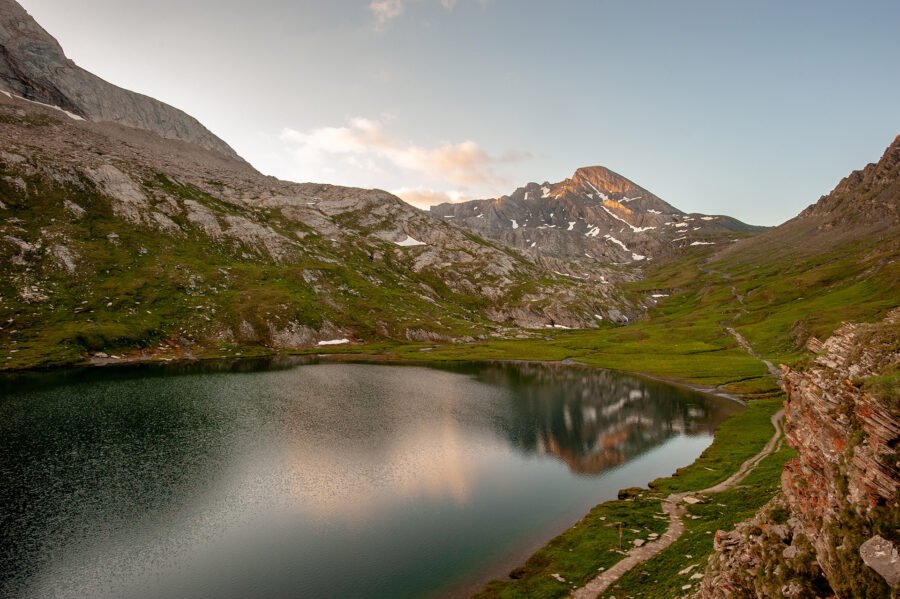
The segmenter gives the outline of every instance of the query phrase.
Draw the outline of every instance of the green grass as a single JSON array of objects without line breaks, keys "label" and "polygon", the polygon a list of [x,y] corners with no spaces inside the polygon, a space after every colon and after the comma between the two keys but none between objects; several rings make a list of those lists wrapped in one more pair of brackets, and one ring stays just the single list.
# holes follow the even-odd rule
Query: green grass
[{"label": "green grass", "polygon": [[[626,501],[610,501],[597,506],[585,517],[564,533],[558,536],[528,559],[527,563],[511,572],[517,579],[505,581],[491,581],[476,597],[482,598],[505,597],[563,597],[574,587],[582,585],[596,575],[599,568],[609,568],[622,558],[623,553],[632,546],[632,540],[639,538],[646,539],[651,532],[661,535],[666,530],[667,522],[658,518],[660,511],[659,501],[649,497]],[[554,573],[565,579],[565,583],[553,578]],[[620,546],[620,528],[622,533]]]}]

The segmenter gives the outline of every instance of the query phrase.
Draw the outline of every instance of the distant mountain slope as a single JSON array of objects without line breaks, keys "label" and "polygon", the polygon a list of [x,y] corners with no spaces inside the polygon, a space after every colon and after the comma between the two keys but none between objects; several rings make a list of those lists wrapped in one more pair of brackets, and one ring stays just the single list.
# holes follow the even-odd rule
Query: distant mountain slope
[{"label": "distant mountain slope", "polygon": [[152,98],[117,87],[82,69],[66,57],[62,48],[15,0],[0,0],[0,90],[34,101],[53,105],[89,120],[108,121],[154,132],[165,138],[183,140],[237,158],[235,152],[223,141],[215,136],[194,118],[179,110]]},{"label": "distant mountain slope", "polygon": [[833,191],[789,221],[754,238],[743,241],[722,251],[721,257],[742,258],[746,260],[770,260],[776,257],[826,252],[847,243],[860,242],[865,245],[882,240],[886,242],[896,242],[900,225],[900,136],[897,136],[877,163],[867,165],[863,170],[855,171],[841,181]]},{"label": "distant mountain slope", "polygon": [[869,322],[881,318],[900,303],[900,138],[894,140],[879,162],[849,175],[829,194],[783,225],[719,249],[710,247],[705,254],[648,269],[645,279],[631,286],[642,293],[672,295],[662,303],[669,314],[677,303],[686,307],[684,317],[708,319],[737,329],[759,353],[774,362],[792,363],[802,355],[807,341],[812,335],[824,340],[843,322]]},{"label": "distant mountain slope", "polygon": [[431,208],[431,213],[486,237],[550,258],[577,260],[587,265],[612,263],[631,264],[671,255],[692,246],[726,243],[745,234],[763,230],[728,217],[684,213],[627,179],[603,167],[579,168],[571,178],[556,184],[531,183],[502,198],[439,205]]}]

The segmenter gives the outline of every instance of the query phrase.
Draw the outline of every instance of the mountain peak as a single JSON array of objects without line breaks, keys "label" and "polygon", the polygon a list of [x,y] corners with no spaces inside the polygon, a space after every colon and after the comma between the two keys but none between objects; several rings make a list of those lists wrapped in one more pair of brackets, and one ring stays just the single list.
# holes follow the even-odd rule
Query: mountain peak
[{"label": "mountain peak", "polygon": [[31,17],[16,0],[0,0],[0,90],[27,100],[48,104],[92,121],[111,122],[155,133],[165,138],[185,141],[222,154],[231,158],[239,158],[232,148],[205,128],[200,122],[182,111],[152,98],[113,85],[79,67],[67,57],[59,43]]},{"label": "mountain peak", "polygon": [[578,278],[606,278],[602,266],[641,263],[694,247],[725,243],[757,229],[725,216],[686,214],[630,180],[603,166],[591,166],[577,169],[571,178],[555,184],[531,183],[495,200],[474,200],[469,202],[432,206],[431,214],[481,235],[524,250],[538,259],[564,261],[567,266],[557,265],[563,270],[576,262]]},{"label": "mountain peak", "polygon": [[571,179],[572,182],[582,185],[588,185],[607,192],[626,194],[630,191],[635,191],[641,188],[628,179],[609,169],[603,166],[591,166],[580,168],[576,170]]}]

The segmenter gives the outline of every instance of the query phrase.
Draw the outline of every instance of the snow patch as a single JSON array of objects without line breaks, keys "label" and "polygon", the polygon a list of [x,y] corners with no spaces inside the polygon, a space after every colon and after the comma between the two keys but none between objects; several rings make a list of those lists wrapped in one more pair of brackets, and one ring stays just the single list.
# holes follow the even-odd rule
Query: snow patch
[{"label": "snow patch", "polygon": [[[588,181],[585,182],[597,193],[593,194],[605,201],[609,201],[609,197],[594,186],[593,184]],[[589,200],[591,197],[591,195],[588,195]]]},{"label": "snow patch", "polygon": [[689,245],[693,246],[714,245],[716,244],[712,242],[708,242],[696,241]]},{"label": "snow patch", "polygon": [[669,297],[669,295],[667,294],[654,294],[650,296],[653,298],[662,298]]},{"label": "snow patch", "polygon": [[349,344],[350,340],[345,338],[341,339],[322,341],[318,342],[317,346],[329,346]]},{"label": "snow patch", "polygon": [[612,212],[607,208],[605,206],[601,206],[601,208],[614,218],[625,224],[632,229],[632,231],[636,233],[640,233],[645,231],[652,230],[656,229],[658,227],[636,227],[632,225],[625,220],[618,216]]},{"label": "snow patch", "polygon": [[705,216],[700,218],[702,219],[700,220],[708,221],[717,220],[718,218],[719,217],[711,216]]},{"label": "snow patch", "polygon": [[73,120],[78,121],[84,121],[85,119],[78,115],[63,109],[57,106],[35,101],[11,93],[0,89],[0,93],[2,93],[11,99],[15,98],[33,104],[52,109],[57,110],[65,114]]},{"label": "snow patch", "polygon": [[661,212],[653,209],[648,209],[647,212],[650,213],[658,215],[662,214]]},{"label": "snow patch", "polygon": [[587,277],[581,277],[574,275],[569,274],[560,272],[558,271],[551,271],[560,276],[568,277],[576,279],[584,279]]},{"label": "snow patch", "polygon": [[546,198],[550,197],[551,190],[549,186],[544,186],[541,188],[542,192],[542,198],[546,199]]},{"label": "snow patch", "polygon": [[393,242],[397,245],[403,247],[408,247],[421,246],[428,245],[425,243],[415,239],[408,235],[405,240],[397,242]]},{"label": "snow patch", "polygon": [[519,227],[519,226],[516,220],[512,219],[511,219],[512,229],[518,229]]},{"label": "snow patch", "polygon": [[568,231],[572,231],[577,221],[569,221],[568,224]]},{"label": "snow patch", "polygon": [[584,235],[587,237],[597,237],[600,233],[600,229],[596,227],[593,227],[589,232]]},{"label": "snow patch", "polygon": [[630,251],[624,243],[614,237],[610,235],[605,235],[604,238],[615,244],[619,246],[624,250],[627,251],[631,252]]}]

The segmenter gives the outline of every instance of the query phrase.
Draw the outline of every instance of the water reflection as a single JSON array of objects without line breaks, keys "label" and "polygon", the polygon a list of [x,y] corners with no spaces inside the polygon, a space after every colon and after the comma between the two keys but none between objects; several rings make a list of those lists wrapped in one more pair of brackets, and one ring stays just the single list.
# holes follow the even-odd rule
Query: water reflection
[{"label": "water reflection", "polygon": [[554,455],[563,461],[576,473],[597,474],[610,467],[617,466],[676,435],[711,434],[730,411],[726,401],[701,398],[692,391],[616,372],[553,364],[524,364],[497,364],[486,367],[471,366],[479,380],[512,389],[511,415],[515,420],[500,427],[500,432],[508,435],[510,442],[523,451]]},{"label": "water reflection", "polygon": [[589,506],[613,495],[618,488],[644,483],[692,460],[709,441],[709,434],[734,406],[686,391],[616,373],[550,365],[465,364],[433,368],[343,364],[309,364],[289,359],[195,364],[173,368],[122,368],[2,379],[0,407],[0,514],[5,545],[0,553],[0,597],[179,597],[416,596],[437,591],[580,517]]}]

